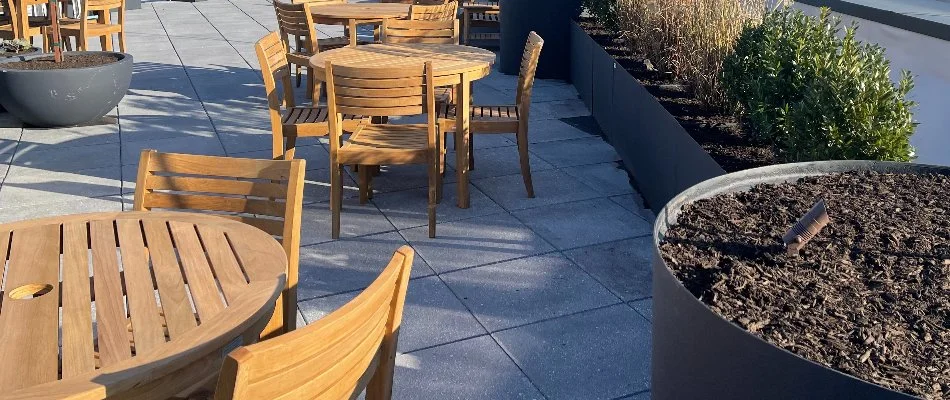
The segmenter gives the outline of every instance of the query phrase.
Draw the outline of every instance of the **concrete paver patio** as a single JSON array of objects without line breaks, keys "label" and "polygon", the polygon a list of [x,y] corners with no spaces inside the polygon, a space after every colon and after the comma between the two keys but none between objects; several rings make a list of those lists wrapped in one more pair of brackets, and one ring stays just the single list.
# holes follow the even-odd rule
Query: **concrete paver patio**
[{"label": "concrete paver patio", "polygon": [[[328,156],[325,142],[304,140],[297,153],[308,165],[301,256],[299,323],[315,321],[345,303],[371,282],[397,247],[409,243],[417,252],[400,339],[395,399],[649,399],[651,214],[643,208],[612,148],[592,128],[589,113],[570,84],[539,79],[534,96],[530,138],[536,199],[526,199],[520,176],[514,139],[511,135],[475,136],[476,169],[472,172],[470,209],[455,208],[454,155],[450,155],[444,202],[439,207],[437,239],[427,238],[425,171],[419,168],[389,168],[377,180],[375,200],[359,206],[353,179],[348,177],[341,241],[329,239]],[[132,89],[109,118],[88,126],[57,129],[24,128],[8,114],[0,114],[0,218],[3,222],[59,214],[130,209],[138,158],[141,149],[261,158],[270,157],[270,127],[253,43],[277,25],[270,4],[262,0],[211,0],[197,3],[149,2],[127,15],[129,52],[136,58]],[[495,72],[475,84],[475,103],[511,102],[517,78]],[[339,35],[340,27],[319,26],[323,35]]]}]

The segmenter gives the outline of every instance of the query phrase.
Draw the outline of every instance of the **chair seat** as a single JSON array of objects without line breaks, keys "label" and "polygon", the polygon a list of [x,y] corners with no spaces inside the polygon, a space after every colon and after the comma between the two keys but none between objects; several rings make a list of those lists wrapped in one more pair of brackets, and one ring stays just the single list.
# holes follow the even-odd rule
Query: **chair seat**
[{"label": "chair seat", "polygon": [[[508,122],[517,121],[519,112],[517,105],[470,105],[471,112],[470,117],[472,122]],[[457,115],[457,109],[455,104],[445,104],[438,110],[438,117],[445,119],[455,119]]]},{"label": "chair seat", "polygon": [[334,37],[330,38],[322,38],[317,40],[318,48],[322,51],[345,47],[345,46],[349,45],[349,38],[345,37]]},{"label": "chair seat", "polygon": [[[283,126],[283,131],[285,136],[322,136],[327,135],[329,131],[329,127],[327,119],[328,115],[328,110],[323,107],[294,107],[282,113],[281,122]],[[348,131],[355,130],[358,126],[365,123],[369,123],[369,118],[360,116],[350,115],[343,115],[343,130]]]},{"label": "chair seat", "polygon": [[426,153],[428,149],[428,124],[367,124],[361,126],[344,142],[339,151],[339,164],[364,164],[368,165],[391,164],[405,164],[422,163],[426,161]]}]

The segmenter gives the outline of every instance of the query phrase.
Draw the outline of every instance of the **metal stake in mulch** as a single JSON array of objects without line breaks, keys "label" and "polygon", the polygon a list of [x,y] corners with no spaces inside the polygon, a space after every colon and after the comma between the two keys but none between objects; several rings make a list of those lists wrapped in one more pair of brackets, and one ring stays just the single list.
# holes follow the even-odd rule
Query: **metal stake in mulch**
[{"label": "metal stake in mulch", "polygon": [[799,251],[812,239],[820,232],[823,227],[827,225],[830,221],[824,200],[820,198],[807,213],[803,216],[784,234],[783,239],[789,255],[798,255]]}]

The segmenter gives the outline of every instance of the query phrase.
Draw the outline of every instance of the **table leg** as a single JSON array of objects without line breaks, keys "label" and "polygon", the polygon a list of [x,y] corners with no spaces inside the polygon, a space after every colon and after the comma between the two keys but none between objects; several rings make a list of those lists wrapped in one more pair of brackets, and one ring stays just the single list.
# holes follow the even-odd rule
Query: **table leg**
[{"label": "table leg", "polygon": [[349,31],[350,47],[357,47],[357,25],[355,19],[348,20]]},{"label": "table leg", "polygon": [[469,208],[469,174],[470,106],[470,86],[467,74],[462,74],[461,80],[456,89],[457,96],[456,101],[457,108],[455,145],[457,160],[456,165],[457,169],[458,187],[458,207],[464,209]]}]

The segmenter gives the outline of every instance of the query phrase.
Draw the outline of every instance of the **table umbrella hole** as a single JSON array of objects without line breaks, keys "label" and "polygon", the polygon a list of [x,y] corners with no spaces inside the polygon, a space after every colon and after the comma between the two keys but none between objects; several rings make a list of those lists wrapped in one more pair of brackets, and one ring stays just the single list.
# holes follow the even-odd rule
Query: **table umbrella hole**
[{"label": "table umbrella hole", "polygon": [[9,292],[9,297],[13,299],[31,299],[39,297],[48,293],[53,290],[53,286],[49,284],[28,284],[16,288]]}]

